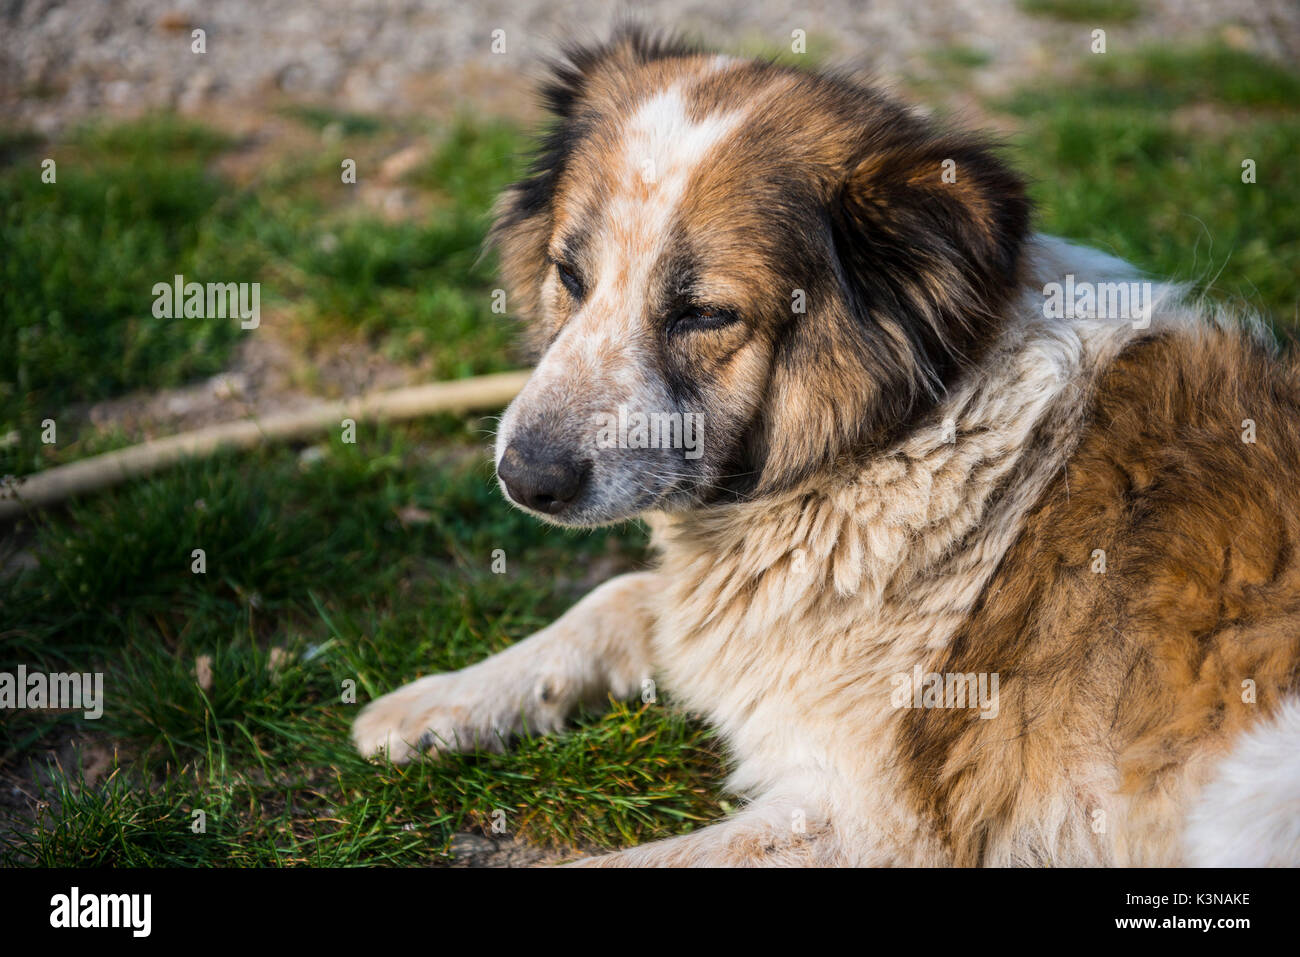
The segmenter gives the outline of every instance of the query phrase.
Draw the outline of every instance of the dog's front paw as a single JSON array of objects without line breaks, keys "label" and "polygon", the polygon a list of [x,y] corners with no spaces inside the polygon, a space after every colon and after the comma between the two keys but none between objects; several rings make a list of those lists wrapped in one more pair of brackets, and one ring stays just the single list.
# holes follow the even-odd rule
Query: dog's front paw
[{"label": "dog's front paw", "polygon": [[386,755],[394,762],[405,762],[421,751],[434,753],[477,750],[501,751],[510,738],[524,730],[543,735],[560,729],[579,697],[581,686],[562,677],[562,670],[532,654],[522,655],[512,650],[465,669],[421,678],[372,702],[355,719],[351,737],[358,750],[366,756]]},{"label": "dog's front paw", "polygon": [[351,734],[354,745],[364,756],[386,756],[396,763],[408,761],[417,753],[499,749],[515,728],[504,723],[492,697],[493,689],[485,688],[466,671],[427,676],[371,702],[354,721]]}]

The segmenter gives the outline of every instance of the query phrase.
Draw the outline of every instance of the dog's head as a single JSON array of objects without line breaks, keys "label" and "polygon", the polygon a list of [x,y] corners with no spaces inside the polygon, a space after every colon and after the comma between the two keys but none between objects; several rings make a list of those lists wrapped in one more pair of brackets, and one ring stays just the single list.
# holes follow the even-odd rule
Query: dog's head
[{"label": "dog's head", "polygon": [[1002,308],[1013,289],[1030,211],[1020,182],[978,138],[939,131],[904,107],[847,79],[708,53],[632,31],[600,47],[570,51],[544,91],[554,122],[526,179],[507,190],[498,203],[494,233],[511,307],[528,322],[537,368],[501,421],[496,469],[509,498],[531,511],[561,524],[594,526],[651,509],[677,509],[790,487],[840,455],[889,440],[925,414],[996,333]]}]

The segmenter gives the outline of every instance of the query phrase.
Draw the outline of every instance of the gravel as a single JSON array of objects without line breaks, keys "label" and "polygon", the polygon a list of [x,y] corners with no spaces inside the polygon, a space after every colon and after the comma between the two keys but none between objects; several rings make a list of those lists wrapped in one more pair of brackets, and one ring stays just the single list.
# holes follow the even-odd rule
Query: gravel
[{"label": "gravel", "polygon": [[[0,0],[0,118],[51,133],[90,114],[130,115],[162,107],[198,114],[217,104],[252,105],[273,97],[325,103],[352,111],[415,114],[468,105],[518,113],[539,60],[567,41],[602,36],[631,9],[589,0],[562,3],[534,0],[378,0],[370,4],[347,0]],[[986,52],[993,61],[976,79],[982,85],[1010,83],[1085,55],[1092,24],[1071,24],[1024,14],[1013,0],[955,4],[945,0],[816,0],[806,3],[753,2],[749,0],[669,0],[635,7],[639,22],[691,32],[723,46],[773,50],[788,48],[793,30],[802,30],[835,61],[865,68],[885,77],[918,68],[928,50],[958,44]],[[1110,46],[1227,34],[1231,41],[1292,62],[1300,57],[1300,5],[1293,0],[1149,0],[1135,23],[1107,26]],[[191,52],[194,29],[205,30],[206,53]],[[504,31],[504,52],[493,52],[494,31]]]}]

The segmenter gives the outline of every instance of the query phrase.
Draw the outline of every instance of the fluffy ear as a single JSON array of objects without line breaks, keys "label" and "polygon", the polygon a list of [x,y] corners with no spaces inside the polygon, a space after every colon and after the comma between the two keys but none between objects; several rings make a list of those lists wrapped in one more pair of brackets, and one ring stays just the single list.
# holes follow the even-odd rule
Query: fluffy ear
[{"label": "fluffy ear", "polygon": [[539,311],[539,291],[548,267],[546,251],[552,230],[552,203],[557,184],[576,143],[582,137],[583,125],[574,115],[575,105],[581,100],[587,77],[578,67],[566,62],[553,67],[551,80],[543,87],[542,96],[551,116],[550,124],[539,138],[525,177],[507,188],[493,207],[493,223],[487,243],[499,252],[500,274],[509,297],[510,311],[525,319],[535,318]]},{"label": "fluffy ear", "polygon": [[575,147],[601,119],[596,86],[604,82],[606,89],[636,67],[670,57],[688,56],[699,52],[695,46],[675,37],[651,33],[634,26],[618,29],[607,43],[571,47],[549,65],[549,77],[541,86],[541,100],[551,120],[538,142],[526,176],[503,192],[493,210],[494,223],[488,242],[500,252],[501,274],[509,294],[512,311],[528,320],[537,316],[539,304],[539,287],[547,272],[546,246],[552,232],[552,205],[556,190]]},{"label": "fluffy ear", "polygon": [[996,333],[1002,309],[1016,287],[1020,255],[1028,232],[1030,207],[1022,182],[979,138],[902,127],[882,142],[870,144],[851,167],[831,207],[832,234],[853,311],[861,322],[896,328],[920,361],[927,391],[942,391],[958,368],[974,359]]},{"label": "fluffy ear", "polygon": [[850,447],[885,443],[929,410],[998,333],[1005,305],[1016,289],[1021,250],[1028,232],[1030,209],[1021,180],[978,139],[930,132],[912,118],[901,114],[889,132],[872,136],[858,149],[830,196],[824,218],[832,292],[822,300],[827,306],[788,326],[775,355],[768,410],[763,435],[761,487],[787,486]]}]

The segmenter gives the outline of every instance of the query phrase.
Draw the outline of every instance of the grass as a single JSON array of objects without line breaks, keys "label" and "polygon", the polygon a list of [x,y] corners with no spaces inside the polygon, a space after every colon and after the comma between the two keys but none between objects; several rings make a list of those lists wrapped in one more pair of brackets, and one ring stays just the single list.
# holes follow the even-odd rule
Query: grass
[{"label": "grass", "polygon": [[[305,465],[295,450],[283,448],[186,467],[76,505],[40,527],[35,538],[42,571],[0,581],[0,603],[6,623],[0,671],[40,661],[47,669],[103,671],[108,705],[101,720],[19,711],[0,730],[0,752],[22,755],[46,736],[78,727],[123,743],[130,755],[110,784],[76,788],[77,774],[56,780],[35,831],[8,837],[10,859],[64,865],[84,860],[86,833],[107,835],[93,862],[119,864],[423,863],[441,858],[453,834],[504,809],[511,831],[541,842],[601,846],[661,835],[716,815],[718,760],[706,731],[660,703],[588,715],[571,735],[526,740],[509,755],[466,756],[407,768],[375,767],[350,752],[345,733],[360,705],[398,683],[429,672],[464,666],[539,628],[581,593],[580,577],[597,557],[631,567],[643,558],[640,532],[579,534],[543,527],[502,506],[474,433],[458,420],[445,419],[329,445],[325,455]],[[186,808],[206,810],[208,831],[194,836]],[[205,549],[206,575],[191,571],[191,549]],[[506,575],[490,570],[497,547],[507,554]],[[201,658],[211,681],[201,688],[195,673]],[[358,690],[351,704],[343,699],[349,682]]]},{"label": "grass", "polygon": [[372,219],[333,219],[310,205],[283,210],[282,229],[266,238],[270,252],[290,264],[294,277],[283,282],[287,296],[304,296],[312,309],[308,324],[316,335],[337,335],[346,328],[377,342],[392,359],[422,359],[429,375],[442,380],[508,368],[509,325],[491,311],[492,292],[496,285],[493,263],[482,251],[490,199],[515,176],[519,138],[517,132],[503,125],[473,124],[463,119],[449,129],[428,163],[412,177],[413,184],[429,192],[436,202],[429,218],[414,222],[382,223]]},{"label": "grass", "polygon": [[1078,93],[1089,102],[1106,107],[1125,107],[1166,110],[1198,102],[1264,110],[1283,110],[1293,114],[1300,105],[1300,75],[1284,65],[1219,43],[1182,48],[1150,47],[1135,53],[1090,57],[1084,86]]},{"label": "grass", "polygon": [[330,131],[342,136],[371,135],[380,131],[385,125],[380,118],[370,115],[346,111],[338,111],[316,105],[294,105],[285,108],[282,113],[320,132]]},{"label": "grass", "polygon": [[47,154],[55,163],[55,183],[42,183],[40,161],[46,157],[31,138],[8,137],[14,145],[0,174],[0,314],[0,435],[16,429],[29,439],[25,451],[34,449],[32,423],[61,413],[72,403],[93,401],[132,388],[161,388],[222,369],[238,332],[231,324],[173,322],[152,317],[152,285],[177,273],[239,275],[249,272],[249,258],[231,241],[226,225],[243,198],[226,194],[204,165],[226,143],[218,134],[167,118],[116,129],[89,129]]},{"label": "grass", "polygon": [[[1213,46],[1179,51],[1155,51],[1088,61],[1090,69],[1067,85],[1024,90],[1000,105],[1021,123],[1015,162],[1031,176],[1042,229],[1114,252],[1158,276],[1177,278],[1233,306],[1263,311],[1285,332],[1297,321],[1296,275],[1300,275],[1300,192],[1294,179],[1294,157],[1300,148],[1300,97],[1291,96],[1300,78],[1280,67]],[[1242,182],[1242,161],[1255,161],[1256,183]]]},{"label": "grass", "polygon": [[[462,122],[432,133],[433,156],[411,179],[434,205],[428,216],[398,221],[352,214],[356,186],[341,183],[338,158],[356,150],[356,141],[277,165],[252,184],[238,188],[213,171],[213,160],[241,145],[192,123],[164,116],[110,128],[91,127],[46,152],[33,136],[14,132],[0,140],[0,197],[0,329],[0,437],[16,432],[18,443],[0,446],[0,474],[26,474],[91,452],[103,442],[67,427],[69,410],[120,394],[178,385],[223,370],[243,333],[237,322],[213,319],[158,319],[152,313],[154,284],[182,273],[187,281],[260,282],[262,310],[291,302],[293,334],[305,352],[333,343],[355,342],[397,361],[415,364],[424,378],[448,379],[512,368],[510,323],[493,311],[494,263],[482,250],[490,197],[515,176],[520,137],[507,126]],[[58,445],[43,444],[40,423],[50,417],[61,425]],[[57,162],[55,184],[41,183],[40,161],[47,152]],[[369,127],[352,120],[363,149]]]},{"label": "grass", "polygon": [[960,72],[972,70],[988,65],[993,59],[991,52],[966,45],[954,45],[936,49],[929,54],[928,58],[931,63],[942,69]]},{"label": "grass", "polygon": [[1020,8],[1030,14],[1071,22],[1088,23],[1126,23],[1137,19],[1141,13],[1139,0],[1018,0]]},{"label": "grass", "polygon": [[[9,711],[0,727],[0,771],[39,798],[38,812],[0,825],[0,863],[50,865],[415,865],[446,862],[453,835],[503,818],[510,833],[540,844],[609,848],[681,832],[722,815],[724,762],[710,733],[664,700],[584,714],[564,735],[525,739],[507,754],[470,754],[398,767],[365,763],[348,748],[347,726],[365,701],[419,675],[470,665],[553,620],[600,576],[644,563],[645,535],[637,526],[580,535],[540,525],[505,507],[484,454],[489,420],[445,416],[402,427],[360,428],[355,445],[331,435],[312,451],[282,446],[186,466],[32,518],[0,545],[0,566],[21,549],[39,558],[39,569],[0,574],[0,670],[103,671],[108,706],[98,722],[65,712]],[[129,435],[88,431],[48,448],[30,442],[34,421],[101,397],[191,380],[224,367],[239,339],[231,327],[150,323],[140,295],[173,272],[257,278],[305,344],[354,341],[443,378],[510,366],[510,324],[491,312],[492,261],[478,258],[492,195],[516,172],[521,138],[511,127],[469,118],[424,134],[366,117],[303,109],[290,115],[321,140],[318,150],[275,159],[238,188],[217,171],[246,145],[170,117],[84,131],[54,147],[21,130],[0,134],[4,285],[0,292],[0,412],[24,442],[1,453],[4,470],[31,470],[130,441]],[[1197,281],[1208,294],[1264,311],[1284,330],[1294,320],[1300,259],[1300,195],[1291,172],[1299,144],[1295,74],[1236,51],[1202,47],[1093,58],[1067,85],[1038,85],[984,106],[1017,125],[1013,160],[1031,175],[1041,228],[1115,251],[1157,274]],[[356,156],[364,185],[383,156],[414,138],[428,143],[428,158],[399,183],[424,203],[420,216],[392,221],[369,211],[337,177],[341,157]],[[51,765],[45,749],[79,736],[98,768]],[[935,54],[935,63],[965,73],[983,68],[984,54],[956,47]],[[39,158],[59,158],[58,187],[39,183]],[[1258,183],[1241,183],[1241,159],[1256,160]],[[491,572],[495,548],[506,552],[506,574]],[[192,572],[193,549],[204,549],[206,573]]]}]

